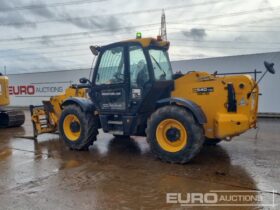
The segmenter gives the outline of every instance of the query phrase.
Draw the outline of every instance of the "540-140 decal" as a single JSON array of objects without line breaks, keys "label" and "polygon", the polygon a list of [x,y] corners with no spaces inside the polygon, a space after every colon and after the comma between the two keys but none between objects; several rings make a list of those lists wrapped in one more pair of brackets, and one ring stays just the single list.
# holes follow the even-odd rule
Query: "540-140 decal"
[{"label": "540-140 decal", "polygon": [[214,87],[201,87],[199,88],[193,88],[193,92],[198,94],[199,95],[209,95],[209,93],[214,92]]}]

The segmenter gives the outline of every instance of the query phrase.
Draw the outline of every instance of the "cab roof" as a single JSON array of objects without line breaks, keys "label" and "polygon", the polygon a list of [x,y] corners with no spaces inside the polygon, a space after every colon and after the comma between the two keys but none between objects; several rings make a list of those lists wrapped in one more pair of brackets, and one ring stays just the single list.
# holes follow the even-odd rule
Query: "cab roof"
[{"label": "cab roof", "polygon": [[135,38],[137,39],[132,39],[124,41],[125,42],[135,42],[141,44],[143,48],[145,48],[151,46],[162,47],[167,49],[168,51],[170,43],[171,42],[167,41],[158,40],[154,38]]}]

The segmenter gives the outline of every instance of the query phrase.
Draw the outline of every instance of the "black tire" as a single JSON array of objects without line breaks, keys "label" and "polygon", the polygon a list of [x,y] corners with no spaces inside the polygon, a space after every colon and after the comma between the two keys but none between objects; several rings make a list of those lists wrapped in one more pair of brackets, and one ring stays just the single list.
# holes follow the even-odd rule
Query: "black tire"
[{"label": "black tire", "polygon": [[[83,112],[78,106],[74,105],[70,105],[65,107],[61,115],[59,122],[59,130],[61,138],[62,138],[66,145],[72,149],[77,150],[87,150],[89,146],[93,144],[93,143],[96,139],[96,137],[98,134],[98,120],[96,116],[95,116],[91,113],[87,112]],[[65,119],[69,115],[74,115],[80,122],[80,134],[77,140],[74,141],[69,139],[65,133],[63,124]]]},{"label": "black tire", "polygon": [[209,146],[215,146],[222,141],[220,140],[222,139],[212,139],[205,137],[205,140],[204,145]]},{"label": "black tire", "polygon": [[[204,142],[204,132],[202,127],[193,117],[192,113],[183,108],[173,105],[160,108],[152,114],[148,121],[147,129],[146,131],[148,143],[149,143],[152,153],[157,157],[164,161],[172,163],[178,163],[183,164],[188,162],[198,154],[202,147]],[[156,137],[156,132],[158,125],[166,119],[173,119],[181,123],[184,127],[187,133],[187,141],[183,148],[179,151],[173,152],[168,151],[161,147]]]}]

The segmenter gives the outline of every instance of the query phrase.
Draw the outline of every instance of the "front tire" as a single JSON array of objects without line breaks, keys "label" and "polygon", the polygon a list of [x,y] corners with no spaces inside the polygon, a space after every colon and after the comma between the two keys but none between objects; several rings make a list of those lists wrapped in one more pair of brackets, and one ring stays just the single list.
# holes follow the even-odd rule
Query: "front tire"
[{"label": "front tire", "polygon": [[173,105],[171,106],[167,106],[160,108],[155,112],[153,113],[148,121],[147,130],[147,139],[151,149],[152,153],[157,157],[164,161],[172,163],[178,163],[183,164],[188,162],[198,154],[203,145],[204,141],[204,135],[202,127],[199,123],[197,123],[193,116],[190,112],[183,108]]},{"label": "front tire", "polygon": [[92,145],[95,140],[98,133],[98,122],[96,117],[91,113],[82,111],[81,108],[75,105],[70,105],[65,107],[61,115],[59,122],[59,127],[60,135],[66,145],[72,149],[77,150],[86,150],[91,145]]}]

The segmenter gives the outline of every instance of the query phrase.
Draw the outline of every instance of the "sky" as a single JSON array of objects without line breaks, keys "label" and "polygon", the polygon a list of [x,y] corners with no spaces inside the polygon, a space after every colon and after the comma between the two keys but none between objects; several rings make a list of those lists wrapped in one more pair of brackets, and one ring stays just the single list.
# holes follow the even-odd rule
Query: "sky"
[{"label": "sky", "polygon": [[279,51],[280,43],[279,29],[280,23],[280,1],[274,0],[167,0],[52,0],[45,1],[41,0],[0,0],[0,71],[10,74],[18,73],[90,68],[92,63],[93,57],[89,49],[89,45],[105,45],[110,43],[128,39],[135,38],[136,32],[142,32],[142,37],[155,37],[159,34],[162,11],[164,9],[166,17],[167,37],[171,43],[169,53],[171,60],[196,59],[225,56],[249,54]]}]

